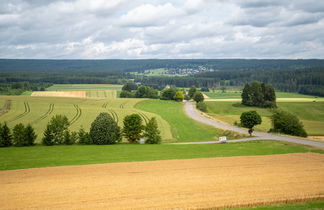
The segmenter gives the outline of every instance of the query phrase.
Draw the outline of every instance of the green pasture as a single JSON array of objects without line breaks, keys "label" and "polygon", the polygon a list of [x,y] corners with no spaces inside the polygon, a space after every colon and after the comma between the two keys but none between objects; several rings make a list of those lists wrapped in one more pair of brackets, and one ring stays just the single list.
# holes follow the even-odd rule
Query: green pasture
[{"label": "green pasture", "polygon": [[79,165],[101,163],[124,162],[181,159],[217,157],[238,156],[264,155],[311,152],[323,153],[323,150],[316,150],[310,147],[276,141],[253,141],[251,142],[246,142],[223,144],[180,145],[170,145],[166,144],[158,145],[120,144],[114,145],[75,145],[67,146],[63,145],[55,146],[42,146],[42,145],[27,147],[16,147],[0,148],[0,170],[18,169],[27,168],[44,167],[70,165]]},{"label": "green pasture", "polygon": [[[204,92],[209,98],[214,99],[241,99],[241,95],[242,91],[240,90],[228,90],[224,93],[220,90],[211,91],[209,92]],[[276,92],[276,97],[279,98],[304,98],[317,100],[322,97],[318,97],[296,93],[280,92]]]},{"label": "green pasture", "polygon": [[274,205],[262,206],[256,207],[242,208],[238,208],[234,210],[317,210],[324,209],[324,200],[320,200],[318,201],[313,201],[297,203],[286,203]]},{"label": "green pasture", "polygon": [[[324,102],[277,102],[277,106],[281,109],[289,112],[297,116],[303,123],[305,128],[309,135],[313,136],[324,135]],[[208,101],[206,103],[208,107],[208,112],[212,115],[221,120],[230,124],[232,124],[236,121],[239,122],[241,113],[247,111],[255,110],[262,116],[263,122],[261,125],[256,126],[256,130],[263,131],[268,131],[271,127],[271,121],[269,117],[271,116],[271,109],[267,109],[254,107],[250,107],[242,105],[238,102],[220,102]]]},{"label": "green pasture", "polygon": [[137,113],[141,115],[144,123],[148,121],[151,117],[156,117],[161,133],[163,139],[168,140],[173,139],[170,126],[163,118],[156,114],[140,110],[135,108],[135,104],[136,104],[144,99],[100,99],[100,100],[77,98],[51,97],[9,96],[0,96],[0,108],[3,107],[6,101],[11,101],[11,106],[10,111],[0,116],[0,123],[7,122],[12,129],[16,124],[21,123],[26,124],[30,123],[35,129],[38,136],[37,142],[40,142],[42,137],[43,132],[47,124],[51,117],[57,114],[63,114],[67,116],[71,123],[70,130],[77,131],[82,126],[85,130],[89,130],[92,122],[100,112],[107,112],[113,116],[121,127],[123,124],[123,118],[127,115]]},{"label": "green pasture", "polygon": [[161,100],[146,100],[139,102],[136,106],[136,108],[149,112],[154,113],[160,116],[169,123],[173,135],[177,140],[182,141],[196,141],[211,140],[216,138],[222,135],[224,131],[215,128],[198,122],[188,117],[184,112],[184,108],[183,103],[173,101]]},{"label": "green pasture", "polygon": [[121,90],[121,89],[123,85],[113,84],[55,84],[45,89],[48,91],[63,91],[84,90],[84,91],[89,90]]}]

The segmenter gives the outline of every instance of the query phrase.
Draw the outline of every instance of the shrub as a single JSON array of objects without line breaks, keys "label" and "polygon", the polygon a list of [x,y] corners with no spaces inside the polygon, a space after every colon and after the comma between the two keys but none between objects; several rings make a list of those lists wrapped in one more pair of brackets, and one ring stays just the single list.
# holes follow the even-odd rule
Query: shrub
[{"label": "shrub", "polygon": [[138,87],[134,82],[130,81],[131,82],[127,82],[122,88],[123,91],[126,91],[131,92],[133,90],[137,90]]},{"label": "shrub", "polygon": [[274,132],[278,132],[296,136],[307,137],[307,133],[304,129],[303,125],[296,116],[288,112],[279,110],[275,110],[274,112],[273,110],[273,115],[271,117],[273,128],[269,131]]},{"label": "shrub", "polygon": [[141,138],[141,134],[143,129],[142,121],[141,117],[137,114],[133,114],[126,116],[123,121],[124,126],[123,129],[123,133],[126,139],[131,143],[133,143],[137,141]]},{"label": "shrub", "polygon": [[85,144],[90,145],[88,144],[93,144],[92,139],[91,141],[90,135],[87,131],[86,133],[83,128],[80,128],[78,132],[78,136],[79,142],[77,143],[81,144]]},{"label": "shrub", "polygon": [[123,90],[122,92],[121,90],[120,97],[121,98],[134,98],[135,96],[135,94],[129,91],[127,91]]},{"label": "shrub", "polygon": [[252,135],[253,129],[254,126],[262,123],[262,120],[260,115],[255,111],[246,111],[248,112],[243,112],[240,117],[241,123],[240,121],[241,126],[242,126],[249,129],[249,134]]},{"label": "shrub", "polygon": [[161,96],[160,99],[165,100],[174,100],[174,97],[177,91],[177,89],[173,87],[165,89],[161,92]]},{"label": "shrub", "polygon": [[196,105],[196,108],[200,110],[200,111],[207,112],[207,107],[206,103],[202,102],[198,102]]},{"label": "shrub", "polygon": [[65,135],[67,130],[68,132],[68,128],[70,124],[67,117],[63,115],[56,115],[52,117],[46,128],[44,132],[43,143],[44,144],[49,146],[50,145],[54,145],[63,144],[65,141]]},{"label": "shrub", "polygon": [[209,92],[209,88],[205,87],[203,87],[199,90],[202,92]]},{"label": "shrub", "polygon": [[102,145],[109,144],[113,144],[118,143],[121,139],[121,135],[119,126],[117,124],[113,118],[107,113],[100,113],[92,123],[91,125],[90,132],[90,136],[94,144]]},{"label": "shrub", "polygon": [[145,127],[144,131],[144,135],[143,135],[146,139],[145,143],[150,144],[159,144],[161,141],[160,131],[159,131],[156,119],[155,117],[154,117],[150,119],[148,123]]},{"label": "shrub", "polygon": [[174,100],[180,102],[182,102],[184,98],[183,92],[181,91],[177,91],[175,95],[174,96]]},{"label": "shrub", "polygon": [[196,92],[195,93],[193,97],[193,100],[197,102],[197,103],[202,102],[204,101],[204,97],[202,93],[198,91]]},{"label": "shrub", "polygon": [[1,125],[0,123],[0,147],[7,147],[12,145],[12,137],[10,129],[5,122],[4,125]]},{"label": "shrub", "polygon": [[197,90],[195,86],[193,86],[189,89],[188,93],[188,97],[189,95],[190,99],[192,99],[194,95],[197,91]]},{"label": "shrub", "polygon": [[158,98],[158,91],[150,87],[146,86],[140,86],[135,93],[135,97],[138,98]]}]

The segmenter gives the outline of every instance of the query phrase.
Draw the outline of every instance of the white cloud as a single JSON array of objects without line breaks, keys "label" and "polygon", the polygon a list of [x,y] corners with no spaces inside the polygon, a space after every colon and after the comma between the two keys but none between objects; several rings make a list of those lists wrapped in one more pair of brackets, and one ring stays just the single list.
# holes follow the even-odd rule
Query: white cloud
[{"label": "white cloud", "polygon": [[282,1],[276,0],[185,0],[140,0],[136,1],[124,0],[56,0],[52,1],[40,0],[3,0],[0,9],[0,58],[7,58],[239,58],[324,58],[324,2],[311,0]]}]

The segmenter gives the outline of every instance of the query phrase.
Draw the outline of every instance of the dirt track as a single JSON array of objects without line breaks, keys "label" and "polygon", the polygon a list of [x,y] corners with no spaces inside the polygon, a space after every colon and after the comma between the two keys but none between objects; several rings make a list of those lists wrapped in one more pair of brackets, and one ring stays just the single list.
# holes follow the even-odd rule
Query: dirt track
[{"label": "dirt track", "polygon": [[37,209],[108,209],[179,208],[235,207],[265,203],[276,203],[280,201],[306,200],[319,198],[324,199],[324,155],[309,153],[304,154],[294,154],[263,156],[216,158],[140,162],[128,163],[120,163],[43,168],[5,171],[0,171],[0,209],[30,208]]}]

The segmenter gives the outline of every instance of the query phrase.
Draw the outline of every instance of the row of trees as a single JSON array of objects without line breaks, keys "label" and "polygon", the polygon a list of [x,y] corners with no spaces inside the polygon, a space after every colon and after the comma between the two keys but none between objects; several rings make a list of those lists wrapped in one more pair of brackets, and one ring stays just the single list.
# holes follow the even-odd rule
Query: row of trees
[{"label": "row of trees", "polygon": [[272,85],[257,82],[253,82],[251,83],[247,83],[244,87],[241,95],[242,99],[242,104],[248,106],[253,106],[269,108],[275,108],[276,106],[276,97],[274,87],[273,89]]},{"label": "row of trees", "polygon": [[86,132],[83,128],[80,128],[78,132],[70,132],[68,128],[70,124],[66,116],[62,115],[57,115],[51,118],[50,122],[47,124],[42,141],[43,144],[48,146],[55,145],[64,144],[68,145],[77,143],[82,144],[98,144],[96,145],[114,144],[119,143],[122,139],[123,135],[130,143],[134,143],[138,142],[140,138],[144,138],[146,143],[151,144],[155,144],[160,143],[161,139],[160,132],[157,123],[156,118],[152,117],[144,127],[142,119],[138,114],[132,114],[125,117],[123,121],[124,126],[121,130],[116,121],[107,113],[100,113],[92,123],[91,125],[90,132]]},{"label": "row of trees", "polygon": [[11,130],[7,125],[6,123],[2,124],[4,125],[0,124],[0,147],[8,147],[13,145],[16,146],[30,146],[34,145],[35,139],[36,141],[37,136],[35,133],[34,128],[29,124],[26,126],[20,123],[16,125],[15,126],[11,132]]}]

